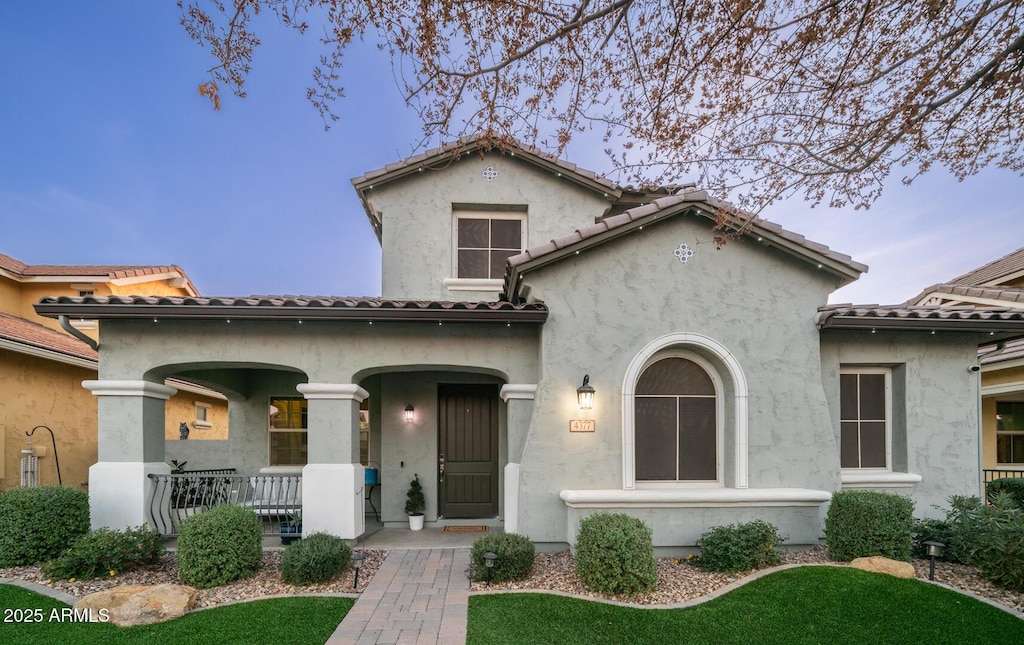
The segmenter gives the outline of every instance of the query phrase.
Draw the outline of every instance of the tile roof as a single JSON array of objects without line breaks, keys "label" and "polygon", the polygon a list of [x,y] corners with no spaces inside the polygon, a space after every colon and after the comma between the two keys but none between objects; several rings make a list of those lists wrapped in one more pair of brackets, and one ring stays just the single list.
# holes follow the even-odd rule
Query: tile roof
[{"label": "tile roof", "polygon": [[7,255],[0,253],[0,268],[19,277],[60,276],[92,276],[101,277],[112,281],[129,278],[150,276],[171,273],[178,273],[184,281],[194,292],[198,292],[185,272],[179,265],[29,265]]},{"label": "tile roof", "polygon": [[27,320],[0,312],[0,338],[20,344],[47,350],[75,357],[94,361],[98,361],[98,354],[85,343],[68,335]]},{"label": "tile roof", "polygon": [[1007,341],[1002,351],[996,352],[997,346],[993,345],[982,346],[979,349],[980,362],[982,366],[994,365],[1005,362],[1024,359],[1024,339],[1019,340]]},{"label": "tile roof", "polygon": [[[526,249],[523,253],[510,257],[506,269],[504,297],[516,302],[520,279],[524,272],[558,261],[581,250],[596,246],[641,226],[661,221],[683,213],[698,214],[714,222],[723,211],[730,213],[735,208],[726,202],[710,197],[704,190],[686,189],[679,193],[658,198],[651,202],[602,219],[596,223],[576,230],[568,235]],[[831,250],[828,246],[811,241],[770,221],[755,217],[743,223],[743,235],[767,246],[773,246],[822,268],[826,268],[841,277],[843,284],[851,282],[869,269],[866,265],[853,261],[850,256]]]},{"label": "tile roof", "polygon": [[1024,308],[959,306],[955,307],[890,305],[886,306],[868,305],[837,304],[820,307],[815,321],[819,328],[850,329],[896,329],[926,331],[941,331],[1008,332],[1024,333]]},{"label": "tile roof", "polygon": [[64,314],[95,319],[159,317],[166,318],[215,318],[300,320],[423,321],[536,323],[546,321],[548,310],[544,303],[515,305],[509,302],[463,302],[402,300],[375,298],[353,298],[329,296],[256,295],[247,297],[211,297],[125,296],[45,297],[35,307],[38,314],[51,317]]},{"label": "tile roof", "polygon": [[1013,303],[1020,303],[1024,308],[1024,288],[1012,287],[987,287],[958,284],[937,284],[926,288],[917,296],[910,300],[905,304],[919,303],[932,297],[950,296],[943,299],[951,299],[955,300],[957,296],[962,297],[1003,301],[1009,306],[1013,306]]},{"label": "tile roof", "polygon": [[995,285],[1008,276],[1024,272],[1024,247],[1015,251],[949,281],[950,284],[971,285],[975,286],[988,285]]}]

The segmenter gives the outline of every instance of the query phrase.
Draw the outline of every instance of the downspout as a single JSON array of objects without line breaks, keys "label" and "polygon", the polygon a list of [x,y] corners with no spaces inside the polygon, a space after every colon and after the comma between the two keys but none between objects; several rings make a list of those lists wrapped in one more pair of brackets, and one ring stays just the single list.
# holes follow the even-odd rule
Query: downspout
[{"label": "downspout", "polygon": [[72,326],[67,315],[58,315],[59,325],[71,335],[84,342],[94,350],[98,351],[98,342]]}]

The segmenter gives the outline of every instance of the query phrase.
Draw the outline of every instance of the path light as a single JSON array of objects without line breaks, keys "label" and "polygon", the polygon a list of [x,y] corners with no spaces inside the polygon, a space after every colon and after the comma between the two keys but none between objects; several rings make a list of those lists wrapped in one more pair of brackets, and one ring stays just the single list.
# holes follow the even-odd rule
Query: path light
[{"label": "path light", "polygon": [[927,548],[927,554],[930,559],[929,576],[929,580],[934,581],[935,559],[942,556],[943,552],[944,544],[936,541],[925,541],[924,544]]},{"label": "path light", "polygon": [[594,400],[595,390],[592,386],[589,385],[589,375],[585,375],[581,386],[577,388],[578,402],[581,410],[587,410],[592,409]]},{"label": "path light", "polygon": [[412,422],[414,417],[414,408],[411,404],[407,404],[404,410],[404,417],[406,422]]},{"label": "path light", "polygon": [[353,589],[356,589],[358,585],[359,573],[360,569],[365,558],[365,554],[361,552],[353,553],[351,557],[352,563],[355,573],[353,585]]},{"label": "path light", "polygon": [[490,585],[494,564],[498,556],[492,552],[487,552],[483,554],[483,558],[485,562],[485,566],[487,571],[486,580],[488,587]]}]

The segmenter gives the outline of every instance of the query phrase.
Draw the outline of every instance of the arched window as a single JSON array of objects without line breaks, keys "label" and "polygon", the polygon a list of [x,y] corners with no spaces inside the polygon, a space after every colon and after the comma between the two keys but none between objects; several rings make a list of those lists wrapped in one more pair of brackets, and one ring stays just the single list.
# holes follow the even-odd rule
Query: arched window
[{"label": "arched window", "polygon": [[719,429],[716,385],[707,370],[688,356],[659,357],[644,369],[637,382],[634,399],[635,411],[635,474],[637,482],[695,482],[708,483],[720,481]]}]

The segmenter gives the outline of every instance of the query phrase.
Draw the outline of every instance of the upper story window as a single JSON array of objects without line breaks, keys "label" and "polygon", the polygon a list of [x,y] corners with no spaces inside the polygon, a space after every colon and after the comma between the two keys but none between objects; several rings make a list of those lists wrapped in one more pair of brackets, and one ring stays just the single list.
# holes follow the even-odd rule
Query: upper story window
[{"label": "upper story window", "polygon": [[887,368],[845,368],[840,370],[840,420],[841,430],[840,451],[841,467],[845,469],[868,469],[887,470],[891,468],[891,371]]},{"label": "upper story window", "polygon": [[1024,402],[1017,402],[997,401],[996,406],[996,418],[997,464],[1016,465],[1024,464]]},{"label": "upper story window", "polygon": [[655,361],[644,369],[637,382],[634,398],[635,414],[635,476],[637,482],[679,482],[710,483],[720,481],[718,398],[716,387],[707,370],[689,357],[671,356]]},{"label": "upper story window", "polygon": [[198,428],[211,428],[212,424],[209,418],[209,413],[212,406],[208,403],[198,401],[194,401],[195,411],[195,419],[193,423],[193,427]]},{"label": "upper story window", "polygon": [[526,241],[526,213],[506,212],[456,211],[454,221],[454,240],[453,275],[460,279],[502,280],[504,276],[507,257],[523,252]]}]

